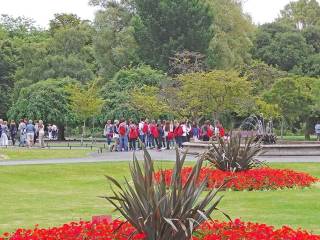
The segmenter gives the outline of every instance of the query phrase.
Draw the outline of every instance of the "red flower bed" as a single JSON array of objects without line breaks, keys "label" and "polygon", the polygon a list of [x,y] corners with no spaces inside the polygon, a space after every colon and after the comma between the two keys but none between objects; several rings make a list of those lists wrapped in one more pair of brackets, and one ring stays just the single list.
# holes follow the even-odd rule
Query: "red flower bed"
[{"label": "red flower bed", "polygon": [[[208,188],[213,188],[221,185],[226,179],[230,179],[226,186],[226,188],[239,191],[246,190],[270,190],[286,188],[299,187],[307,187],[319,180],[318,179],[306,173],[297,172],[292,170],[284,169],[261,168],[245,171],[232,173],[210,168],[202,168],[200,174],[199,181],[203,180],[207,175],[209,179],[208,184]],[[192,168],[187,167],[182,170],[182,181],[186,182],[187,179],[192,170]],[[164,173],[166,183],[169,185],[172,173],[172,170],[165,170],[161,171]],[[161,172],[157,172],[155,177],[158,181],[160,178]]]},{"label": "red flower bed", "polygon": [[[120,225],[124,222],[118,221],[109,222],[107,221],[103,221],[98,223],[86,222],[82,221],[80,222],[74,222],[58,227],[43,229],[36,228],[32,230],[20,229],[11,234],[7,233],[0,237],[0,240],[85,240],[127,240],[131,234],[136,230],[127,223]],[[225,240],[229,239],[236,240],[250,239],[261,240],[278,240],[282,239],[291,240],[320,240],[320,235],[313,235],[305,231],[299,230],[296,231],[288,227],[283,227],[280,229],[274,229],[274,227],[263,224],[251,223],[245,223],[239,220],[235,220],[234,222],[225,222],[213,221],[202,224],[194,235],[193,240]],[[133,239],[144,239],[144,234],[135,234]]]}]

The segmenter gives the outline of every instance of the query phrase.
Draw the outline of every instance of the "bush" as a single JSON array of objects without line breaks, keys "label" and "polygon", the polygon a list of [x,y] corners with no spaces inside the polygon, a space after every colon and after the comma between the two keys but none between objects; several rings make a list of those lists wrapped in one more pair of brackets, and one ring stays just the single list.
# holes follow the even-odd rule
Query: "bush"
[{"label": "bush", "polygon": [[104,197],[115,207],[130,224],[136,228],[136,233],[143,233],[151,240],[190,239],[193,233],[199,226],[203,222],[208,219],[219,203],[222,197],[216,198],[216,196],[221,187],[205,193],[208,183],[207,177],[199,182],[199,177],[203,160],[199,159],[196,164],[192,169],[183,185],[181,173],[184,162],[186,158],[186,152],[181,158],[177,149],[176,152],[176,160],[170,181],[167,186],[165,178],[162,174],[157,182],[154,176],[155,173],[152,159],[148,152],[144,148],[144,163],[142,168],[134,155],[133,165],[130,168],[132,184],[126,179],[124,186],[111,177],[107,177],[119,191],[112,190],[113,196]]},{"label": "bush", "polygon": [[222,138],[218,139],[218,146],[213,143],[209,150],[203,154],[203,158],[207,160],[213,164],[215,168],[225,171],[236,172],[243,171],[258,167],[264,163],[254,158],[261,152],[260,141],[256,142],[254,137],[247,137],[243,140],[240,134],[231,135],[230,141],[225,141]]}]

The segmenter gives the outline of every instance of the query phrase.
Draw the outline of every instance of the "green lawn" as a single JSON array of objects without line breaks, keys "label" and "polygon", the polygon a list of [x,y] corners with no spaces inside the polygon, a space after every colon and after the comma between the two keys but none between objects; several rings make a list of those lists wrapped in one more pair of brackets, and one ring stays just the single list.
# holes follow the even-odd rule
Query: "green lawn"
[{"label": "green lawn", "polygon": [[[283,140],[292,141],[306,141],[305,138],[305,136],[303,135],[291,135],[287,136],[283,136]],[[317,139],[318,138],[314,135],[311,135],[310,137],[310,141],[316,141]],[[278,135],[278,140],[281,140],[281,136]]]},{"label": "green lawn", "polygon": [[[104,200],[96,197],[110,193],[110,189],[104,177],[105,173],[121,180],[123,176],[129,177],[128,172],[128,162],[117,163],[110,162],[95,164],[49,165],[0,167],[0,202],[0,232],[13,230],[19,227],[33,227],[36,223],[43,227],[59,225],[70,221],[82,219],[88,220],[93,215],[112,214],[114,218],[119,215],[112,212],[112,207]],[[246,221],[255,221],[277,226],[289,225],[295,228],[301,227],[320,234],[320,214],[320,190],[317,185],[309,189],[301,189],[278,191],[254,192],[224,192],[225,197],[219,207],[234,218],[240,217]],[[311,173],[312,175],[320,177],[320,164],[316,163],[272,164],[273,167],[290,168]],[[169,167],[173,163],[161,162],[162,167]],[[223,219],[221,215],[217,215],[218,218]]]},{"label": "green lawn", "polygon": [[93,151],[94,150],[86,149],[71,149],[73,150],[67,149],[41,149],[15,148],[10,148],[6,149],[2,148],[1,150],[0,148],[0,161],[7,160],[26,160],[47,159],[69,158],[79,158],[88,156],[89,153]]}]

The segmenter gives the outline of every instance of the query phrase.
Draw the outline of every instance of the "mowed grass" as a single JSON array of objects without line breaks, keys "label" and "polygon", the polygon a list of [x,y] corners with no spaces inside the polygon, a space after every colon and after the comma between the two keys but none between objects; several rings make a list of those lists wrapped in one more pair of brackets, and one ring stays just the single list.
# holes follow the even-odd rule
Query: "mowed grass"
[{"label": "mowed grass", "polygon": [[[128,162],[108,162],[109,163],[52,165],[16,166],[0,167],[0,232],[12,231],[20,227],[31,228],[37,223],[42,227],[56,226],[65,223],[82,219],[89,220],[94,215],[112,215],[114,219],[120,215],[113,212],[112,206],[99,197],[111,193],[104,175],[110,175],[122,182],[125,175],[129,179]],[[219,207],[233,218],[240,218],[244,220],[264,223],[278,227],[288,225],[294,228],[302,228],[320,234],[320,188],[316,185],[311,188],[260,192],[222,192],[224,198]],[[271,167],[282,168],[288,168],[307,172],[320,178],[320,163],[296,163],[294,164],[272,164]],[[169,168],[173,164],[169,162],[158,162],[157,167]],[[220,214],[215,214],[213,218],[226,219]]]},{"label": "mowed grass", "polygon": [[[306,140],[305,140],[305,136],[301,135],[289,135],[287,136],[283,136],[283,140],[292,141],[308,141]],[[309,142],[310,141],[317,141],[317,139],[316,135],[311,135],[310,138]],[[278,140],[281,140],[281,138],[282,137],[278,136]]]},{"label": "mowed grass", "polygon": [[35,148],[31,149],[25,148],[10,148],[6,149],[1,147],[0,152],[0,161],[15,160],[28,160],[49,159],[54,159],[75,158],[79,158],[88,156],[89,153],[93,151],[94,150],[86,149],[71,149],[73,150],[67,149],[43,149]]}]

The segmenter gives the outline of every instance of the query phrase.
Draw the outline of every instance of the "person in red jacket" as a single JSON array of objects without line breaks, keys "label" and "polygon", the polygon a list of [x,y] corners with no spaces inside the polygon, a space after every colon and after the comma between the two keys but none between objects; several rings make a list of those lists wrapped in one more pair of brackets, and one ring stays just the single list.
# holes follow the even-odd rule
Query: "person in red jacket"
[{"label": "person in red jacket", "polygon": [[181,148],[182,148],[183,129],[181,124],[179,122],[175,121],[174,135],[175,137],[176,143],[180,149]]},{"label": "person in red jacket", "polygon": [[225,136],[225,129],[224,129],[222,124],[219,122],[219,124],[217,125],[219,132],[219,136],[220,138],[224,138]]},{"label": "person in red jacket", "polygon": [[135,151],[136,149],[136,143],[139,136],[139,130],[134,122],[130,120],[129,123],[129,135],[128,133],[129,141],[129,149]]},{"label": "person in red jacket", "polygon": [[160,132],[159,134],[158,126],[155,120],[153,120],[150,127],[150,132],[155,143],[157,147],[157,150],[161,150],[161,147],[159,139]]}]

